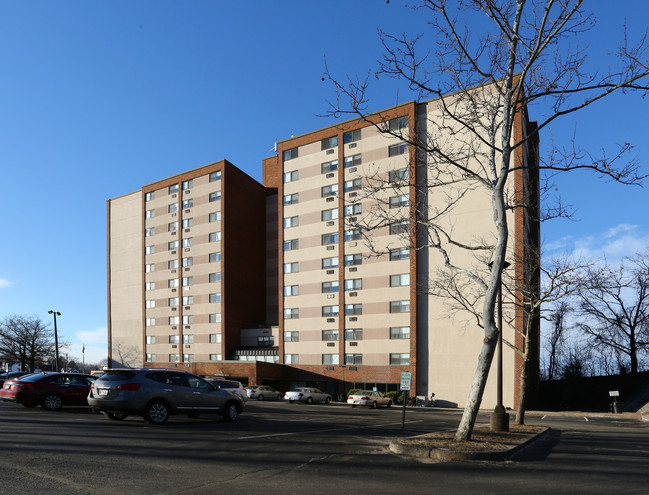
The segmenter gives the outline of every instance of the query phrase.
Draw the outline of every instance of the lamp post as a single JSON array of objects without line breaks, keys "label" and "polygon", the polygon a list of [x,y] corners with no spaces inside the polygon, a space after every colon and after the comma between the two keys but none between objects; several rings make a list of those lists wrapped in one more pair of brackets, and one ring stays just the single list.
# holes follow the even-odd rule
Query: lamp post
[{"label": "lamp post", "polygon": [[[503,363],[502,332],[503,328],[502,307],[502,274],[498,290],[498,337],[497,348],[498,352],[497,367],[497,403],[490,417],[490,431],[503,432],[509,431],[509,415],[506,411],[503,404]],[[503,270],[509,267],[510,263],[504,261]],[[493,261],[488,265],[492,268]]]},{"label": "lamp post", "polygon": [[56,362],[55,366],[56,372],[59,372],[59,350],[58,343],[57,320],[57,316],[61,316],[61,313],[49,309],[48,313],[53,315],[54,321],[54,325],[55,347],[55,360]]}]

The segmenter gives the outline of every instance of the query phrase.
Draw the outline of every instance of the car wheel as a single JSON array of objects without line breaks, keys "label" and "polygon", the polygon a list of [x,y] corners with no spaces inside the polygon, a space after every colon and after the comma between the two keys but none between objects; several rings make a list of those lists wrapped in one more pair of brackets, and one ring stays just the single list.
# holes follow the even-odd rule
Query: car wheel
[{"label": "car wheel", "polygon": [[168,405],[164,402],[160,401],[153,401],[147,405],[143,418],[148,422],[152,424],[160,425],[166,423],[169,417],[169,409]]},{"label": "car wheel", "polygon": [[307,405],[308,404],[312,404],[313,402],[313,401],[312,397],[308,397],[306,400]]},{"label": "car wheel", "polygon": [[280,394],[278,394],[276,400],[282,400],[283,396]]},{"label": "car wheel", "polygon": [[292,403],[290,404],[294,403],[294,400],[289,400],[289,403]]},{"label": "car wheel", "polygon": [[259,401],[263,401],[264,400],[264,396],[263,395],[259,395],[258,398]]},{"label": "car wheel", "polygon": [[374,401],[371,406],[372,409],[376,409],[378,406],[377,402],[375,401]]},{"label": "car wheel", "polygon": [[63,400],[61,396],[57,394],[46,394],[42,399],[41,405],[44,408],[51,411],[60,409],[63,404]]},{"label": "car wheel", "polygon": [[327,396],[329,397],[326,397],[325,402],[327,404],[329,404],[331,401],[331,397]]},{"label": "car wheel", "polygon": [[227,402],[224,408],[223,415],[225,421],[231,422],[236,420],[238,416],[239,412],[237,406],[235,402]]},{"label": "car wheel", "polygon": [[127,418],[128,414],[124,413],[118,413],[104,412],[104,415],[109,419],[116,421],[122,421]]},{"label": "car wheel", "polygon": [[387,403],[387,407],[390,408],[392,406],[392,402],[391,400]]}]

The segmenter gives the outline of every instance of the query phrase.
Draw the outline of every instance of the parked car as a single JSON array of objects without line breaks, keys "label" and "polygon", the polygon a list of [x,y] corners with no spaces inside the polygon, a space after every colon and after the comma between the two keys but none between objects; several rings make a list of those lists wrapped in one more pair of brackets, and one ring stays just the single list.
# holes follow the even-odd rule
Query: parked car
[{"label": "parked car", "polygon": [[253,385],[246,387],[246,389],[249,398],[256,399],[261,401],[266,400],[282,400],[284,396],[282,393],[269,386],[263,385]]},{"label": "parked car", "polygon": [[378,406],[384,405],[387,407],[392,407],[392,400],[381,392],[368,390],[360,390],[349,396],[347,402],[349,404],[353,407],[359,406],[369,406],[375,410]]},{"label": "parked car", "polygon": [[164,424],[172,414],[186,414],[190,417],[197,417],[202,413],[218,413],[227,421],[234,421],[243,410],[244,402],[240,396],[211,383],[200,377],[184,371],[142,368],[144,369],[121,369],[107,370],[104,375],[97,379],[91,388],[87,400],[93,410],[102,412],[111,420],[123,420],[129,415],[140,415],[151,424]]},{"label": "parked car", "polygon": [[302,402],[306,402],[307,404],[311,404],[315,402],[323,402],[327,404],[331,402],[331,395],[328,394],[316,388],[306,387],[300,387],[291,391],[287,391],[284,397],[284,399],[292,403],[296,401]]},{"label": "parked car", "polygon": [[19,403],[27,407],[35,407],[40,404],[44,408],[50,410],[57,410],[66,405],[88,405],[86,398],[92,384],[96,377],[79,373],[41,373],[25,375],[17,379],[5,381],[0,392],[0,400]]},{"label": "parked car", "polygon": [[246,389],[241,382],[237,381],[218,378],[207,378],[207,381],[215,385],[217,385],[222,389],[224,389],[239,395],[244,401],[248,401],[248,395]]},{"label": "parked car", "polygon": [[26,375],[31,374],[31,372],[15,371],[13,372],[8,372],[0,374],[0,387],[1,389],[3,385],[6,380],[13,379],[17,379],[21,377]]}]

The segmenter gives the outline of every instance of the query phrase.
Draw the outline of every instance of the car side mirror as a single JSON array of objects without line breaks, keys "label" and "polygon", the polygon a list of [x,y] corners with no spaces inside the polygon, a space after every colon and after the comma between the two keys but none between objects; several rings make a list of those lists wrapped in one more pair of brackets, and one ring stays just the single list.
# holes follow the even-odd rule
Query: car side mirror
[{"label": "car side mirror", "polygon": [[213,386],[214,390],[219,391],[221,390],[221,386],[217,384],[212,384],[212,388]]}]

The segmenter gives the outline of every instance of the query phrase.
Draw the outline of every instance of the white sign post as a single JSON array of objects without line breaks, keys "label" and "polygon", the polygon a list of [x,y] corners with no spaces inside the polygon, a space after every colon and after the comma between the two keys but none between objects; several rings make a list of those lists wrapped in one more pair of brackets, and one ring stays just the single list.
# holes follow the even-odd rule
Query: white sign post
[{"label": "white sign post", "polygon": [[403,397],[402,423],[402,428],[406,427],[405,426],[405,416],[407,397],[407,392],[411,391],[412,377],[412,372],[401,372],[401,376],[400,389],[404,392]]}]

